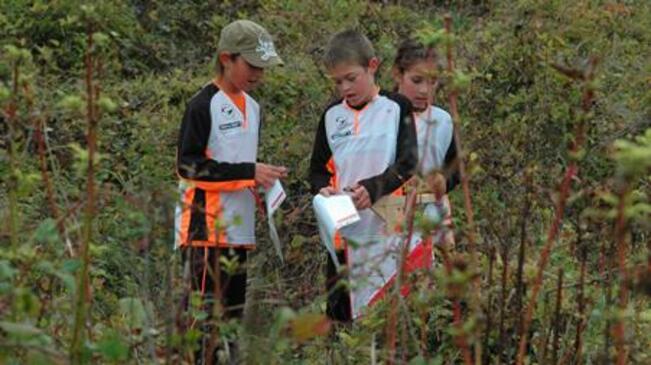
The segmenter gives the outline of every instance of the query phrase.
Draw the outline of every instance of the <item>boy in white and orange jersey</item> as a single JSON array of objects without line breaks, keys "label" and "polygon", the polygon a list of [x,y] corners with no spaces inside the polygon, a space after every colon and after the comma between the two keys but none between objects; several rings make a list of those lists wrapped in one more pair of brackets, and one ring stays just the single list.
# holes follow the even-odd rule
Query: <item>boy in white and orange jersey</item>
[{"label": "boy in white and orange jersey", "polygon": [[[255,247],[256,186],[268,188],[278,179],[287,176],[287,168],[257,162],[257,154],[261,116],[261,107],[248,93],[261,82],[266,68],[282,64],[270,35],[263,27],[249,20],[238,20],[222,28],[218,45],[217,77],[201,89],[188,103],[181,125],[177,151],[177,171],[180,178],[180,201],[176,214],[176,245],[182,249],[185,262],[189,264],[192,290],[206,295],[217,294],[221,301],[224,317],[229,318],[241,316],[245,299],[247,251]],[[225,256],[240,261],[238,272],[234,274],[219,270],[219,280],[215,279],[219,256]]]},{"label": "boy in white and orange jersey", "polygon": [[389,240],[395,227],[387,227],[386,223],[371,207],[382,197],[401,190],[401,186],[411,177],[417,161],[417,144],[411,104],[404,96],[380,90],[375,81],[375,76],[379,63],[371,43],[365,36],[355,31],[343,31],[333,36],[326,49],[324,62],[329,75],[333,80],[340,98],[327,107],[318,126],[310,166],[310,181],[313,192],[327,196],[345,191],[350,194],[360,216],[360,221],[341,229],[339,242],[336,247],[338,259],[348,268],[351,290],[338,289],[339,275],[332,260],[328,259],[327,288],[329,293],[327,315],[334,320],[348,322],[359,316],[375,295],[386,283],[382,275],[383,268],[393,260],[396,240]]}]

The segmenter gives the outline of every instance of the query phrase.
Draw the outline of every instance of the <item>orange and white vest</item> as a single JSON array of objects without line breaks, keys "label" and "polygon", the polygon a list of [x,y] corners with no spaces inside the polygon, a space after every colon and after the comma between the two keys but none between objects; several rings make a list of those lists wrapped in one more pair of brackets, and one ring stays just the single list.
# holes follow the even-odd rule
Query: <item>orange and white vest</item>
[{"label": "orange and white vest", "polygon": [[419,162],[418,167],[421,174],[425,175],[434,169],[438,169],[443,168],[446,154],[453,138],[453,123],[450,114],[444,110],[434,106],[430,106],[425,111],[415,114],[416,129],[417,133]]},{"label": "orange and white vest", "polygon": [[[180,201],[176,209],[176,218],[175,222],[176,236],[175,245],[180,246],[188,245],[197,246],[241,247],[251,248],[255,243],[255,216],[256,204],[253,191],[255,187],[254,174],[260,127],[260,108],[257,102],[247,94],[243,93],[243,105],[213,84],[209,84],[198,93],[189,104],[183,123],[182,132],[197,125],[209,126],[209,134],[205,136],[201,135],[201,128],[195,133],[187,132],[180,137],[180,144],[197,142],[183,140],[187,134],[188,139],[198,138],[200,144],[205,143],[203,156],[192,156],[205,166],[210,160],[229,166],[246,166],[246,178],[232,179],[218,179],[208,173],[181,179],[179,186]],[[228,171],[219,171],[220,174],[228,175]],[[179,161],[186,157],[179,155]]]},{"label": "orange and white vest", "polygon": [[[341,190],[360,181],[383,173],[396,159],[398,134],[401,121],[401,111],[399,103],[384,95],[380,94],[360,110],[353,109],[344,102],[333,106],[325,112],[324,121],[328,144],[332,152],[332,159],[334,166],[335,186]],[[359,317],[377,290],[385,284],[387,278],[383,277],[381,268],[391,264],[395,259],[396,246],[390,238],[389,229],[381,218],[371,208],[359,211],[360,221],[342,228],[339,233],[348,241],[354,241],[356,245],[346,245],[351,284],[351,311],[353,318]]]},{"label": "orange and white vest", "polygon": [[[401,116],[400,104],[383,95],[378,95],[363,108],[359,110],[350,107],[345,102],[332,106],[325,114],[325,127],[328,143],[332,153],[332,159],[334,166],[335,185],[341,190],[360,181],[383,173],[396,160],[396,144]],[[344,238],[360,243],[364,242],[381,240],[385,238],[386,228],[382,219],[370,209],[366,209],[359,212],[361,218],[358,222],[343,228],[340,232]]]}]

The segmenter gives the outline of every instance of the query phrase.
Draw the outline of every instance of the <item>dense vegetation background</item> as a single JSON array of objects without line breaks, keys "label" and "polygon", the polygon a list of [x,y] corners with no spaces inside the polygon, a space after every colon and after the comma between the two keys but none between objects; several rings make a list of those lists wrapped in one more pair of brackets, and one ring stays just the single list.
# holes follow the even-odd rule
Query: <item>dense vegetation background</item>
[{"label": "dense vegetation background", "polygon": [[[442,364],[466,362],[464,350],[487,363],[515,363],[523,331],[528,363],[651,363],[651,188],[651,5],[646,1],[369,1],[278,0],[240,1],[9,1],[0,3],[1,186],[0,273],[0,363],[182,363],[192,356],[198,331],[183,329],[183,319],[205,317],[194,301],[187,313],[180,300],[186,291],[179,252],[172,249],[176,179],[174,167],[176,137],[185,102],[213,77],[215,47],[221,27],[237,18],[250,18],[268,27],[287,66],[269,72],[262,87],[253,94],[266,109],[259,159],[291,167],[291,176],[284,184],[290,196],[276,221],[284,243],[285,264],[279,262],[261,224],[259,248],[251,256],[248,308],[244,323],[221,323],[220,336],[246,338],[246,353],[251,363],[372,363],[385,361]],[[407,300],[380,305],[359,323],[326,334],[323,266],[326,260],[312,219],[306,175],[313,137],[321,110],[334,93],[319,60],[328,36],[349,26],[361,29],[374,43],[383,63],[379,80],[384,88],[392,88],[389,71],[398,41],[415,35],[438,43],[441,56],[450,44],[460,72],[440,75],[444,83],[436,102],[449,110],[448,95],[458,93],[460,119],[456,120],[462,140],[476,226],[469,226],[461,187],[452,193],[457,241],[449,272],[443,263],[419,281],[424,285]],[[578,166],[561,219],[556,218],[560,182],[570,166]],[[542,284],[527,332],[521,329],[536,283]],[[452,15],[453,38],[440,33],[447,12]],[[470,255],[469,234],[474,232],[478,256]],[[544,266],[544,247],[550,248],[549,262]],[[594,63],[594,79],[583,79]],[[560,233],[547,237],[556,222]],[[398,315],[398,326],[386,319]]]}]

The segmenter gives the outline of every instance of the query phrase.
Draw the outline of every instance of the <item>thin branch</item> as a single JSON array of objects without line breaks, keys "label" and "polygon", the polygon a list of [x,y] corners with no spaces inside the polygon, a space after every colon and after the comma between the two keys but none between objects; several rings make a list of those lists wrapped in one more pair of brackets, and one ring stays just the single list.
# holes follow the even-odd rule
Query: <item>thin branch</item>
[{"label": "thin branch", "polygon": [[82,346],[83,342],[82,329],[86,323],[90,299],[89,277],[90,263],[90,246],[92,238],[93,223],[95,211],[95,182],[94,178],[95,170],[94,162],[96,146],[96,128],[97,124],[95,102],[96,90],[93,83],[93,27],[89,24],[87,28],[87,47],[85,57],[85,76],[87,108],[86,112],[88,156],[87,169],[85,217],[83,227],[83,238],[80,252],[81,264],[81,269],[78,274],[77,301],[75,309],[75,316],[73,334],[70,353],[72,364],[78,364],[82,362]]},{"label": "thin branch", "polygon": [[594,69],[597,62],[596,58],[591,58],[588,68],[583,75],[584,87],[581,106],[582,106],[583,115],[577,124],[574,135],[576,139],[571,143],[570,152],[572,160],[559,187],[559,196],[556,205],[554,218],[548,232],[547,239],[540,256],[537,273],[521,331],[516,364],[521,365],[524,363],[529,327],[533,316],[533,312],[536,305],[537,299],[542,283],[543,274],[560,228],[564,213],[566,202],[569,195],[572,180],[578,171],[576,157],[580,150],[585,138],[585,118],[590,109],[594,95],[594,91],[590,82],[593,78]]}]

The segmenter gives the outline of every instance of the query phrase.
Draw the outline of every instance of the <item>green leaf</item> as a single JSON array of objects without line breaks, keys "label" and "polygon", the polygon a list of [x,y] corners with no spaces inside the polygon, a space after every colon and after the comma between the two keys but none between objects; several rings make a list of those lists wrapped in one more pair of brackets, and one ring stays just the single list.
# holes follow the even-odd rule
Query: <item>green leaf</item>
[{"label": "green leaf", "polygon": [[122,362],[127,360],[129,356],[129,348],[127,344],[121,339],[121,335],[113,330],[107,332],[97,345],[97,351],[107,360],[113,362]]},{"label": "green leaf", "polygon": [[4,282],[0,282],[0,295],[8,295],[13,289],[13,285],[10,283]]},{"label": "green leaf", "polygon": [[472,76],[465,73],[457,69],[454,73],[452,80],[452,86],[453,90],[455,90],[459,91],[467,89],[470,85],[472,80]]},{"label": "green leaf", "polygon": [[25,197],[31,195],[38,184],[40,182],[41,176],[40,174],[36,173],[23,172],[18,169],[15,174],[17,181],[17,185],[18,187],[16,191],[19,197]]},{"label": "green leaf", "polygon": [[6,260],[0,260],[0,281],[5,280],[11,280],[17,271],[13,268],[10,262]]},{"label": "green leaf", "polygon": [[29,51],[25,49],[17,47],[13,45],[5,45],[4,48],[5,57],[11,62],[22,63],[31,59],[31,55]]},{"label": "green leaf", "polygon": [[209,316],[208,313],[208,312],[200,310],[196,310],[192,311],[192,317],[198,321],[202,321],[207,320]]},{"label": "green leaf", "polygon": [[89,154],[87,150],[82,148],[79,144],[75,143],[71,143],[68,145],[72,151],[73,155],[75,156],[74,169],[77,173],[78,176],[82,176],[86,169],[88,165]]},{"label": "green leaf", "polygon": [[49,365],[56,364],[56,362],[55,362],[49,358],[46,354],[39,351],[36,351],[30,350],[27,355],[27,359],[26,363],[30,365]]},{"label": "green leaf", "polygon": [[77,95],[66,95],[57,105],[57,106],[67,112],[78,114],[82,114],[84,110],[84,102],[82,98]]},{"label": "green leaf", "polygon": [[61,280],[68,291],[70,293],[75,293],[77,289],[76,283],[76,279],[73,275],[66,272],[56,272],[55,275]]},{"label": "green leaf", "polygon": [[119,300],[119,312],[124,318],[128,324],[131,328],[144,328],[147,318],[147,314],[145,308],[141,299],[137,298],[127,297],[129,298],[123,298]]},{"label": "green leaf", "polygon": [[52,262],[48,261],[40,261],[35,265],[35,269],[43,271],[44,273],[51,274],[55,272],[54,264]]},{"label": "green leaf", "polygon": [[9,99],[11,94],[10,90],[6,87],[4,85],[0,85],[0,103],[2,103]]},{"label": "green leaf", "polygon": [[224,255],[220,255],[220,260],[221,269],[226,273],[230,275],[232,275],[236,273],[239,267],[240,266],[239,261],[237,256],[230,257],[230,258]]},{"label": "green leaf", "polygon": [[298,234],[296,235],[294,235],[291,241],[290,246],[292,248],[297,249],[303,246],[303,245],[307,240],[305,236]]},{"label": "green leaf", "polygon": [[39,335],[43,332],[31,324],[25,323],[17,323],[2,321],[0,321],[0,326],[3,330],[9,334],[13,335],[26,336],[34,336]]},{"label": "green leaf", "polygon": [[46,354],[37,350],[30,350],[27,354],[27,359],[26,363],[30,365],[55,365],[58,363],[53,360],[51,355]]},{"label": "green leaf", "polygon": [[41,307],[41,303],[38,297],[32,293],[29,289],[23,288],[17,288],[14,293],[15,296],[14,301],[14,307],[19,313],[23,313],[31,317],[35,318],[39,313]]},{"label": "green leaf", "polygon": [[634,142],[625,140],[619,140],[615,141],[614,145],[617,150],[614,155],[614,158],[618,164],[618,173],[626,177],[639,177],[645,174],[649,174],[651,166],[651,127],[644,132],[644,134],[636,137]]},{"label": "green leaf", "polygon": [[78,259],[68,259],[63,262],[62,266],[62,270],[69,273],[75,273],[81,266],[81,261]]},{"label": "green leaf", "polygon": [[96,47],[105,47],[110,42],[110,38],[107,34],[100,32],[96,32],[92,34],[93,41]]},{"label": "green leaf", "polygon": [[97,102],[97,104],[101,110],[107,113],[109,113],[113,112],[117,109],[117,105],[114,101],[109,98],[105,96],[101,96]]},{"label": "green leaf", "polygon": [[296,317],[296,313],[290,308],[286,307],[283,307],[276,311],[276,317],[274,322],[271,328],[271,335],[274,337],[278,337],[281,333],[284,328],[286,328],[287,323],[294,319]]},{"label": "green leaf", "polygon": [[408,364],[411,365],[427,365],[427,364],[424,358],[420,355],[418,355],[410,360]]},{"label": "green leaf", "polygon": [[41,222],[34,232],[34,239],[36,242],[43,243],[54,244],[61,241],[57,230],[56,223],[53,219],[47,218]]},{"label": "green leaf", "polygon": [[243,224],[243,220],[241,216],[239,215],[235,215],[232,220],[231,224],[235,226],[241,226]]},{"label": "green leaf", "polygon": [[359,339],[356,338],[344,332],[340,332],[338,333],[339,337],[346,346],[350,348],[356,348],[359,344]]}]

